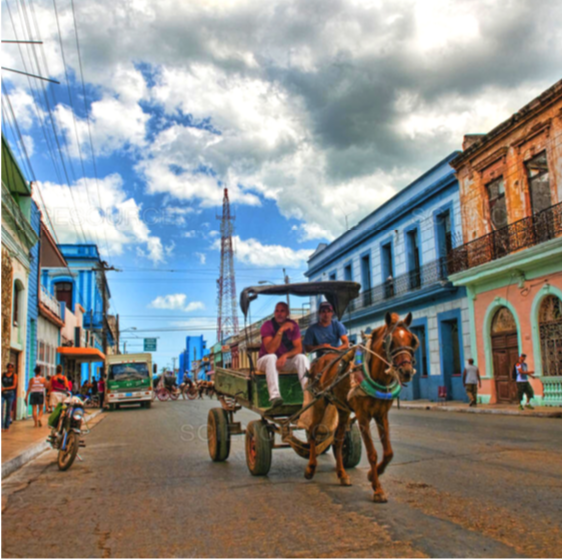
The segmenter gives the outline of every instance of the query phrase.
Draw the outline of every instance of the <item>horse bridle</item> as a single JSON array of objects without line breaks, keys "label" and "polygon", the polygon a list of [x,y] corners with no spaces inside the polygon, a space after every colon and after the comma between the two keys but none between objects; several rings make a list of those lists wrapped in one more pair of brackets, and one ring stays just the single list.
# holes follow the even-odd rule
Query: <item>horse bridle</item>
[{"label": "horse bridle", "polygon": [[[384,348],[387,358],[394,368],[400,369],[406,365],[414,366],[416,362],[414,355],[419,346],[419,340],[417,336],[409,330],[409,328],[402,323],[397,322],[384,338],[383,343]],[[392,348],[393,341],[392,336],[399,324],[412,336],[415,343],[414,346],[401,346],[394,348]],[[399,356],[407,356],[397,363],[395,359]]]}]

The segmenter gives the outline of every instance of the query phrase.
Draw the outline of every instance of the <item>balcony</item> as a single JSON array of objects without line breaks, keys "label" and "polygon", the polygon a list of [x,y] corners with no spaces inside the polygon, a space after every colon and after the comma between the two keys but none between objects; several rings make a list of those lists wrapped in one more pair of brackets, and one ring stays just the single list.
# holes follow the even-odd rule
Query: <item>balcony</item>
[{"label": "balcony", "polygon": [[445,257],[431,262],[407,273],[389,279],[385,282],[359,294],[359,297],[351,302],[348,308],[349,312],[353,312],[386,303],[406,295],[420,291],[428,287],[446,283],[447,281],[447,263]]},{"label": "balcony", "polygon": [[53,296],[41,285],[40,298],[40,302],[59,319],[62,319],[61,306],[60,302]]},{"label": "balcony", "polygon": [[536,214],[513,223],[454,249],[448,254],[448,268],[450,274],[456,274],[501,258],[505,256],[555,238],[562,235],[562,202]]}]

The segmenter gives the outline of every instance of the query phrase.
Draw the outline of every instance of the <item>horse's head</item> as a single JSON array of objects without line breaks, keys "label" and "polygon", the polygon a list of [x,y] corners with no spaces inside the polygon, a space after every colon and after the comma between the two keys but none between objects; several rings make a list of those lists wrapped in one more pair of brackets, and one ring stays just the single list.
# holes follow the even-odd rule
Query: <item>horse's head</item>
[{"label": "horse's head", "polygon": [[409,382],[415,374],[414,366],[415,362],[414,354],[419,345],[419,340],[409,329],[412,319],[412,314],[408,313],[404,320],[400,320],[397,314],[386,313],[385,320],[387,329],[387,333],[384,339],[384,347],[388,361],[390,362],[395,371],[397,371],[402,384]]}]

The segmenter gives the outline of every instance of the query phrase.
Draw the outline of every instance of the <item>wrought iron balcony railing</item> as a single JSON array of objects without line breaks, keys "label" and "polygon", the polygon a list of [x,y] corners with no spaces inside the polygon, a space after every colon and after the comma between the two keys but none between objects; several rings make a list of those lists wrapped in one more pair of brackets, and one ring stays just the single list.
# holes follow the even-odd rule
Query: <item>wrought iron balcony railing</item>
[{"label": "wrought iron balcony railing", "polygon": [[416,269],[395,277],[391,277],[385,282],[361,293],[358,298],[351,302],[348,309],[351,312],[377,305],[386,301],[391,300],[436,284],[446,282],[448,273],[447,268],[447,262],[446,258],[441,258],[424,265]]},{"label": "wrought iron balcony railing", "polygon": [[57,318],[62,318],[61,310],[61,306],[60,302],[47,291],[44,286],[41,286],[40,296],[40,300],[42,304],[46,306]]},{"label": "wrought iron balcony railing", "polygon": [[448,254],[448,264],[449,274],[455,274],[484,264],[518,251],[558,237],[562,235],[562,202],[536,214],[513,223],[454,249]]}]

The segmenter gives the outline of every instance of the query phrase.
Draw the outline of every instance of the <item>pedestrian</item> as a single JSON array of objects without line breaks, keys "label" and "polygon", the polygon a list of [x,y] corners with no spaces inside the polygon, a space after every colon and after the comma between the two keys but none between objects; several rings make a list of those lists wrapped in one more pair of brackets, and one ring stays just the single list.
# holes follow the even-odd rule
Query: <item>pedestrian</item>
[{"label": "pedestrian", "polygon": [[462,379],[465,389],[470,401],[469,406],[471,407],[477,407],[477,399],[478,389],[481,388],[481,379],[478,367],[474,365],[474,360],[469,358],[468,363],[464,370]]},{"label": "pedestrian", "polygon": [[66,396],[66,394],[69,390],[68,381],[66,377],[63,373],[62,365],[57,365],[56,370],[56,375],[51,379],[50,388],[50,405],[53,410],[60,402],[61,404]]},{"label": "pedestrian", "polygon": [[99,396],[100,402],[100,408],[103,409],[104,407],[105,387],[106,387],[105,383],[105,379],[103,375],[104,374],[100,374],[100,378],[97,385],[98,389]]},{"label": "pedestrian", "polygon": [[526,354],[521,354],[517,363],[515,364],[513,374],[514,375],[517,387],[517,396],[520,410],[525,410],[522,401],[525,394],[527,402],[525,407],[529,409],[535,409],[530,403],[531,399],[534,398],[534,392],[532,386],[528,380],[528,376],[534,377],[534,371],[529,371],[526,361]]},{"label": "pedestrian", "polygon": [[[11,414],[13,403],[16,396],[17,380],[18,376],[15,372],[13,363],[9,363],[7,366],[7,370],[2,376],[2,395],[1,399],[3,411],[2,422],[2,431],[7,431],[12,421]],[[5,411],[4,410],[4,405],[6,406]]]},{"label": "pedestrian", "polygon": [[43,407],[45,400],[45,394],[47,383],[46,379],[41,374],[41,366],[37,365],[34,369],[34,377],[30,379],[25,400],[26,404],[30,404],[32,408],[32,414],[35,427],[41,427],[42,425],[41,418],[43,414]]}]

